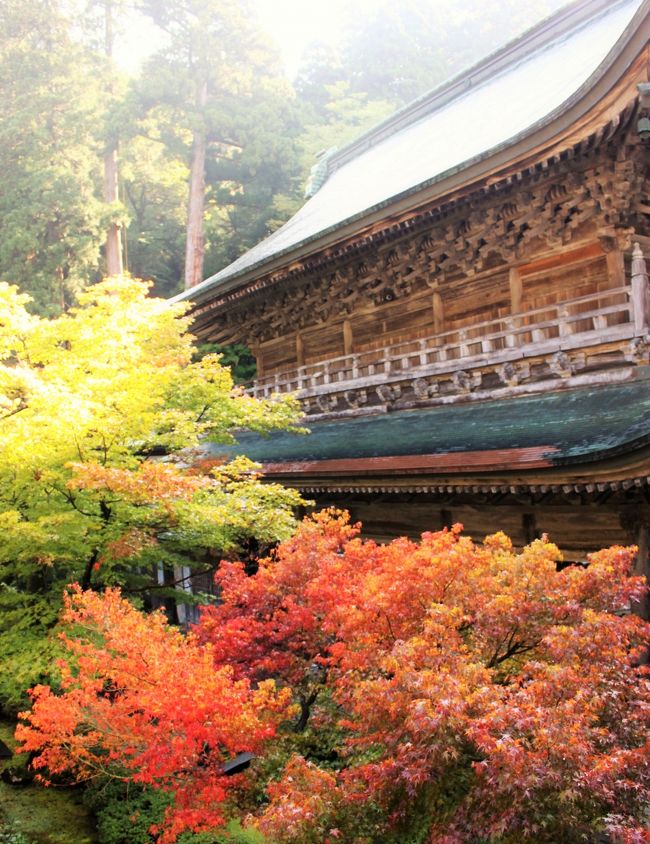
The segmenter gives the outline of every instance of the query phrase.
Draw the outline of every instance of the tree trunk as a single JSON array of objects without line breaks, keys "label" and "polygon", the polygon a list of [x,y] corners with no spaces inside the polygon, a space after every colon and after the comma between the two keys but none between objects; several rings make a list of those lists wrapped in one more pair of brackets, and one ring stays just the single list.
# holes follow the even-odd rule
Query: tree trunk
[{"label": "tree trunk", "polygon": [[[114,276],[123,274],[123,267],[120,225],[113,223],[108,227],[106,243],[106,268],[107,276]],[[109,204],[118,202],[118,177],[117,144],[113,142],[104,157],[104,201]],[[112,0],[105,0],[104,6],[105,20],[105,54],[108,60],[112,59],[114,39],[113,28],[113,5]],[[109,98],[112,93],[112,86],[109,81],[108,90]]]},{"label": "tree trunk", "polygon": [[294,726],[294,732],[301,733],[305,731],[311,713],[311,709],[317,698],[318,694],[318,688],[306,696],[302,694],[299,695],[300,713],[298,720]]},{"label": "tree trunk", "polygon": [[[120,228],[115,222],[108,227],[106,243],[106,270],[109,277],[123,274],[123,267]],[[104,200],[108,203],[118,202],[118,178],[117,149],[113,148],[106,153],[104,159]]]},{"label": "tree trunk", "polygon": [[[203,221],[205,198],[205,163],[207,142],[205,127],[194,131],[190,177],[188,211],[186,235],[185,288],[190,288],[200,283],[203,275],[204,245]],[[204,81],[199,87],[198,105],[201,112],[199,120],[203,118],[203,113],[207,100],[207,85]]]}]

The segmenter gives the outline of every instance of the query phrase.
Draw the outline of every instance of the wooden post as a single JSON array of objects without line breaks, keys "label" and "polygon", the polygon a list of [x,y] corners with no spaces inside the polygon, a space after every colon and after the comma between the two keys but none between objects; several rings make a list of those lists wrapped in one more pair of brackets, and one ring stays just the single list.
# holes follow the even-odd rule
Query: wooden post
[{"label": "wooden post", "polygon": [[522,302],[522,281],[520,272],[518,267],[512,267],[509,271],[509,281],[511,304],[511,314],[517,314],[521,312]]},{"label": "wooden post", "polygon": [[260,347],[256,347],[253,349],[251,349],[256,361],[256,377],[259,379],[263,378],[265,373],[264,366],[263,356]]},{"label": "wooden post", "polygon": [[635,333],[639,335],[645,334],[648,328],[649,323],[648,306],[648,276],[645,259],[639,243],[634,243],[632,262],[631,295]]},{"label": "wooden post", "polygon": [[[639,576],[650,577],[650,571],[649,541],[650,537],[650,514],[645,497],[639,494],[618,511],[620,524],[630,540],[636,545],[638,550],[634,564],[633,574]],[[650,595],[646,592],[639,601],[632,602],[631,610],[637,615],[646,620],[650,619]],[[646,664],[650,661],[650,649],[646,648],[645,653],[642,658],[642,662]]]},{"label": "wooden post", "polygon": [[419,343],[419,366],[424,366],[428,363],[427,356],[427,347],[426,340],[420,338]]},{"label": "wooden post", "polygon": [[523,289],[521,275],[520,271],[518,267],[511,267],[509,271],[510,305],[510,318],[505,321],[506,329],[508,333],[506,337],[506,348],[516,348],[519,344],[520,339],[517,330],[521,324],[521,318],[513,316],[521,313],[522,305],[522,295]]},{"label": "wooden post", "polygon": [[296,354],[297,366],[300,367],[304,366],[305,361],[304,356],[304,341],[302,336],[299,331],[296,335],[295,343],[296,347]]},{"label": "wooden post", "polygon": [[606,252],[606,260],[608,275],[612,287],[619,288],[624,287],[626,282],[625,275],[624,254],[620,249],[616,248]]},{"label": "wooden post", "polygon": [[355,380],[359,377],[359,360],[358,355],[354,355],[352,361],[352,379]]},{"label": "wooden post", "polygon": [[447,528],[448,530],[452,528],[453,524],[453,519],[451,510],[441,509],[440,512],[440,523],[441,529]]},{"label": "wooden post", "polygon": [[350,320],[346,319],[343,323],[343,330],[344,352],[345,356],[352,354],[353,350],[353,333],[351,324]]},{"label": "wooden post", "polygon": [[505,340],[506,348],[516,348],[519,344],[519,336],[516,331],[518,321],[513,318],[504,319],[505,330],[507,331]]},{"label": "wooden post", "polygon": [[[650,578],[649,546],[648,541],[648,527],[644,520],[640,520],[637,529],[636,543],[638,550],[635,563],[634,574],[643,576]],[[642,599],[633,608],[636,613],[646,620],[650,619],[650,596],[646,593]]]},{"label": "wooden post", "polygon": [[560,337],[564,337],[570,335],[572,332],[573,326],[569,320],[570,314],[569,309],[565,306],[559,308],[557,313],[558,315],[558,328]]},{"label": "wooden post", "polygon": [[459,353],[461,360],[470,356],[470,349],[468,343],[468,337],[466,329],[461,329],[458,333],[459,341]]},{"label": "wooden post", "polygon": [[444,330],[444,307],[441,294],[437,290],[433,292],[432,299],[433,329],[435,335],[440,335]]},{"label": "wooden post", "polygon": [[534,512],[522,513],[522,529],[525,545],[532,543],[535,539],[539,538],[539,532],[537,528],[536,517]]}]

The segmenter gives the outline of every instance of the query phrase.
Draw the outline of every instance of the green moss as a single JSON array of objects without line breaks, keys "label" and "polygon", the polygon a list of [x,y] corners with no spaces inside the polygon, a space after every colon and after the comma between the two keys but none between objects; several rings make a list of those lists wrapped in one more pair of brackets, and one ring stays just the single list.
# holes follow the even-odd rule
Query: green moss
[{"label": "green moss", "polygon": [[[152,825],[158,825],[162,822],[165,810],[171,804],[171,796],[165,792],[147,787],[111,781],[91,786],[86,792],[85,797],[87,804],[96,814],[99,844],[151,844],[152,838],[149,830]],[[265,838],[254,830],[243,829],[237,821],[231,821],[228,825],[226,831],[217,831],[201,834],[185,833],[179,837],[178,844],[263,844]]]},{"label": "green moss", "polygon": [[[95,833],[92,819],[82,800],[82,790],[78,788],[45,788],[35,783],[21,786],[12,786],[0,781],[0,844],[97,844],[98,840]],[[13,736],[14,725],[0,721],[0,738],[10,747],[16,746]],[[9,765],[27,765],[25,756],[17,756],[0,764],[0,770]]]}]

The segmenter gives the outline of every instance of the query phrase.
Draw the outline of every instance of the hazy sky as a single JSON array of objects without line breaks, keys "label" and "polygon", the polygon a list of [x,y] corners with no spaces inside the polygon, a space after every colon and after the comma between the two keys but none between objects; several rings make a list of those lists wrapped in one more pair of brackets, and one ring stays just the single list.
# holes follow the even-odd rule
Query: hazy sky
[{"label": "hazy sky", "polygon": [[[363,15],[364,11],[378,5],[379,0],[253,0],[263,27],[267,30],[280,49],[289,78],[294,76],[304,49],[310,42],[317,40],[335,44],[341,40],[342,12],[354,1],[356,14]],[[158,47],[155,28],[141,20],[135,21],[120,40],[118,60],[126,71],[136,72],[141,61]],[[521,0],[529,5],[532,22],[544,16],[541,0]],[[570,0],[545,0],[544,11],[550,3],[554,8],[564,5]],[[463,0],[456,0],[458,6],[462,8]],[[535,15],[534,9],[539,8],[539,14]],[[491,52],[491,47],[484,52]]]},{"label": "hazy sky", "polygon": [[341,39],[340,20],[343,10],[354,1],[358,14],[363,14],[364,7],[373,5],[373,0],[254,0],[261,23],[268,31],[280,48],[289,77],[295,75],[303,51],[306,45],[315,40],[331,43],[336,43]]},{"label": "hazy sky", "polygon": [[[363,16],[365,10],[378,6],[378,0],[253,0],[262,23],[279,46],[282,52],[289,76],[293,76],[298,66],[303,48],[312,41],[319,40],[334,44],[341,40],[341,23],[342,13],[354,2],[355,13],[359,16]],[[567,4],[570,0],[546,0],[542,3],[538,0],[523,0],[530,11],[532,23],[542,18],[547,14],[548,7],[558,8]],[[458,7],[462,8],[464,0],[456,0]],[[491,47],[484,52],[491,52]],[[392,1],[399,4],[399,0]]]},{"label": "hazy sky", "polygon": [[[293,78],[298,67],[302,53],[306,45],[315,40],[335,43],[340,40],[342,12],[351,0],[253,0],[261,23],[280,49],[288,75]],[[147,56],[155,51],[158,45],[156,28],[140,16],[134,16],[132,22],[120,38],[117,51],[117,58],[121,66],[128,72],[136,72],[140,64]],[[377,0],[354,0],[361,14],[365,7],[375,5]]]}]

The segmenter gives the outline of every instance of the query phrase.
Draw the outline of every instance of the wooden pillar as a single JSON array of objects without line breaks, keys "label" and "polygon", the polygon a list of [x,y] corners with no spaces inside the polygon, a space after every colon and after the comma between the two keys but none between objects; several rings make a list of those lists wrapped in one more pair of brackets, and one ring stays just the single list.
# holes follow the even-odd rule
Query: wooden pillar
[{"label": "wooden pillar", "polygon": [[507,330],[506,343],[506,348],[516,348],[519,344],[520,340],[520,336],[517,330],[521,324],[520,318],[513,315],[521,314],[522,304],[522,295],[523,289],[521,275],[520,271],[518,267],[511,267],[509,271],[510,305],[510,311],[511,317],[505,320],[505,326]]},{"label": "wooden pillar", "polygon": [[608,276],[612,287],[620,288],[625,286],[626,282],[625,275],[624,254],[620,249],[614,248],[606,253],[606,261]]},{"label": "wooden pillar", "polygon": [[521,312],[522,304],[522,284],[521,275],[518,267],[511,267],[509,273],[509,281],[511,304],[511,314],[517,314]]},{"label": "wooden pillar", "polygon": [[343,323],[343,332],[344,354],[349,355],[353,353],[353,335],[352,326],[350,320],[346,319]]},{"label": "wooden pillar", "polygon": [[536,516],[534,512],[522,513],[522,529],[525,545],[532,543],[535,539],[539,538],[539,532],[537,527]]},{"label": "wooden pillar", "polygon": [[304,344],[303,337],[299,331],[296,335],[295,343],[296,347],[296,358],[298,367],[304,366],[305,359],[304,352]]},{"label": "wooden pillar", "polygon": [[448,528],[446,529],[451,529],[453,525],[453,518],[451,510],[445,509],[440,509],[440,521],[441,529]]},{"label": "wooden pillar", "polygon": [[251,348],[251,351],[255,358],[256,362],[256,378],[263,378],[265,374],[263,357],[260,346],[256,346],[255,348]]},{"label": "wooden pillar", "polygon": [[[619,510],[619,516],[620,524],[631,543],[636,545],[638,549],[634,565],[633,574],[650,578],[650,513],[645,496],[638,495]],[[646,620],[650,619],[650,594],[646,593],[640,601],[632,603],[632,611]],[[646,663],[650,653],[646,652]]]},{"label": "wooden pillar", "polygon": [[[649,537],[649,530],[645,520],[641,519],[637,525],[636,538],[636,543],[638,550],[635,563],[634,574],[644,576],[650,581]],[[647,592],[640,602],[635,605],[633,609],[637,614],[646,620],[650,619],[650,596]]]},{"label": "wooden pillar", "polygon": [[433,326],[434,334],[437,335],[443,333],[444,329],[444,306],[441,294],[438,290],[434,290],[432,297],[432,304]]},{"label": "wooden pillar", "polygon": [[649,325],[648,290],[648,275],[645,260],[639,242],[634,244],[632,263],[631,292],[631,298],[635,331],[636,335],[645,334]]}]

